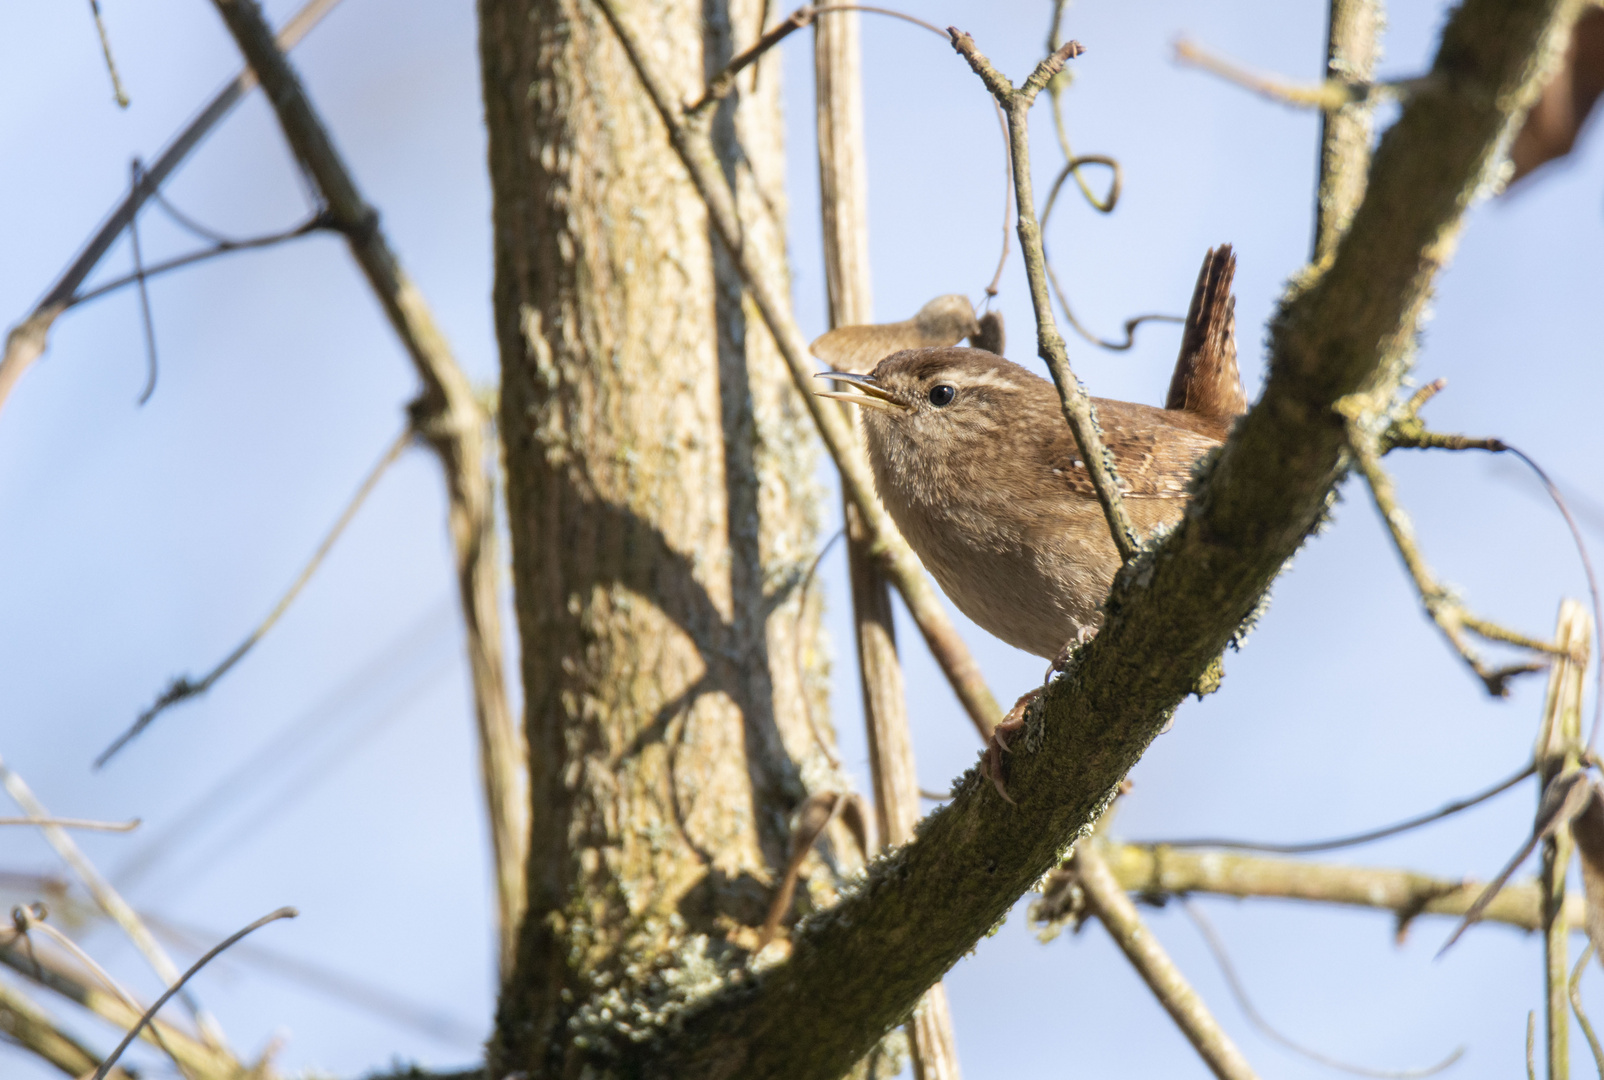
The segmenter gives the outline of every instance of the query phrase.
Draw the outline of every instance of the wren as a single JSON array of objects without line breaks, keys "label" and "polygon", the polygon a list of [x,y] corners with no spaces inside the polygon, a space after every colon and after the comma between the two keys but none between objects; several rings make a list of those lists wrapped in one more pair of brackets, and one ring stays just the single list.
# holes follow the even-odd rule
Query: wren
[{"label": "wren", "polygon": [[[947,346],[906,349],[886,355],[867,374],[838,370],[820,373],[844,388],[820,393],[862,406],[868,455],[879,496],[905,538],[952,602],[980,627],[1020,649],[1051,659],[1095,632],[1121,559],[1052,383],[987,350]],[[1233,279],[1236,259],[1227,245],[1208,252],[1195,289],[1165,407],[1094,398],[1105,443],[1113,455],[1125,506],[1142,536],[1176,523],[1184,511],[1195,463],[1223,440],[1246,405],[1235,356]],[[827,362],[849,344],[858,354],[862,331],[816,340],[812,350]]]}]

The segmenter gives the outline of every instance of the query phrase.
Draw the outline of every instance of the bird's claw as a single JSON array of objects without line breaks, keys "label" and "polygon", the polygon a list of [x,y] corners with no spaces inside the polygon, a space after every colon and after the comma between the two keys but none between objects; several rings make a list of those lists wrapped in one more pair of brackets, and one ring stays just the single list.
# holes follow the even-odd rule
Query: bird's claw
[{"label": "bird's claw", "polygon": [[1024,727],[1029,706],[1041,696],[1042,689],[1035,689],[1021,696],[1001,721],[994,727],[981,762],[981,774],[991,781],[1002,798],[1011,804],[1017,805],[1007,792],[1005,787],[1006,775],[1003,753],[1011,753],[1009,738]]}]

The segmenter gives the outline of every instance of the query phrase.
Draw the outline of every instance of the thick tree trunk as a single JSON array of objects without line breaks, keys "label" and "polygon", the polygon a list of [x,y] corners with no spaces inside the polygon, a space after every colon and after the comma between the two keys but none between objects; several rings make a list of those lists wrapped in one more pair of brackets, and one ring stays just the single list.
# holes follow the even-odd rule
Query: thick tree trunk
[{"label": "thick tree trunk", "polygon": [[[527,911],[515,965],[504,985],[489,1075],[574,1076],[642,1034],[755,943],[787,856],[791,814],[810,791],[843,790],[808,722],[804,694],[822,723],[826,700],[815,610],[799,612],[799,587],[815,546],[815,447],[807,416],[763,325],[747,317],[740,283],[613,34],[586,0],[481,0],[481,32],[494,206],[497,329],[503,368],[501,407],[531,769],[532,826]],[[783,274],[783,190],[777,71],[766,61],[754,89],[750,71],[713,119],[726,174],[757,225],[745,239]],[[634,0],[624,11],[685,97],[759,32],[760,0]],[[816,860],[797,901],[801,910],[833,898],[831,874]],[[825,856],[858,860],[839,834]]]}]

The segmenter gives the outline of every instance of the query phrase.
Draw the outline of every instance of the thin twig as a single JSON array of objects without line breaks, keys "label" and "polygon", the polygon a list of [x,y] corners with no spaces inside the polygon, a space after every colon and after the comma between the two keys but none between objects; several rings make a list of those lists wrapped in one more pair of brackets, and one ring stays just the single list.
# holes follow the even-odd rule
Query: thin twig
[{"label": "thin twig", "polygon": [[834,12],[867,12],[895,18],[924,28],[941,36],[946,36],[937,26],[906,13],[882,7],[850,4],[835,4],[819,5],[805,4],[761,35],[753,45],[733,58],[708,82],[701,95],[693,102],[683,107],[687,117],[698,121],[734,90],[738,74],[795,31],[811,25],[818,15]]},{"label": "thin twig", "polygon": [[[9,330],[0,360],[0,410],[23,372],[42,355],[48,343],[49,330],[79,288],[129,224],[142,205],[257,82],[255,71],[247,67],[219,92],[164,149],[144,173],[144,181],[112,210],[103,223],[28,315]],[[277,39],[281,49],[291,49],[338,4],[340,0],[309,0],[281,29]]]},{"label": "thin twig", "polygon": [[1063,69],[1066,62],[1083,51],[1078,42],[1070,41],[1041,62],[1018,89],[981,54],[970,35],[949,27],[954,49],[963,56],[1005,112],[1008,122],[1019,236],[1037,324],[1038,352],[1052,373],[1066,421],[1072,432],[1105,515],[1115,545],[1123,561],[1129,562],[1139,549],[1140,539],[1125,507],[1112,453],[1104,446],[1090,398],[1069,366],[1065,343],[1056,328],[1051,305],[1039,224],[1036,219],[1030,170],[1028,111],[1042,87]]},{"label": "thin twig", "polygon": [[[139,236],[137,214],[129,219],[128,230],[134,269],[133,277],[137,285],[147,358],[147,381],[135,403],[141,406],[146,403],[154,392],[158,370],[156,341],[151,307]],[[139,188],[142,175],[140,163],[136,157],[131,166],[131,191]]]},{"label": "thin twig", "polygon": [[136,818],[123,822],[102,821],[93,819],[70,818],[0,817],[0,826],[43,826],[94,831],[129,832],[139,827],[142,823],[141,819]]},{"label": "thin twig", "polygon": [[314,575],[332,548],[359,511],[382,477],[412,441],[413,433],[410,426],[403,430],[364,479],[331,528],[290,586],[260,624],[223,660],[199,680],[192,680],[188,675],[174,679],[153,704],[140,714],[132,726],[122,733],[93,762],[95,769],[101,768],[130,741],[139,735],[163,712],[176,705],[205,693],[252,649],[266,635],[289,608]]},{"label": "thin twig", "polygon": [[130,99],[122,84],[112,51],[108,32],[105,25],[100,7],[99,0],[89,0],[93,20],[95,24],[102,49],[104,59],[111,81],[116,102],[122,108],[127,109],[130,104]]},{"label": "thin twig", "polygon": [[1190,1043],[1219,1080],[1255,1080],[1256,1074],[1151,932],[1097,850],[1097,841],[1087,838],[1077,844],[1072,855],[1072,866],[1091,913],[1095,914]]},{"label": "thin twig", "polygon": [[1254,72],[1212,52],[1183,36],[1174,42],[1174,57],[1178,63],[1199,68],[1272,101],[1294,107],[1334,110],[1356,103],[1370,103],[1382,97],[1399,97],[1418,89],[1425,80],[1415,79],[1378,83],[1333,78],[1314,84],[1302,84]]},{"label": "thin twig", "polygon": [[1526,1068],[1528,1080],[1536,1080],[1534,1052],[1535,1034],[1535,1010],[1528,1012],[1526,1039]]},{"label": "thin twig", "polygon": [[298,917],[298,911],[291,907],[283,907],[259,919],[225,939],[195,962],[174,985],[168,988],[143,1015],[94,1074],[93,1080],[104,1080],[108,1072],[146,1025],[150,1023],[162,1006],[215,957],[246,936],[263,926],[281,919]]},{"label": "thin twig", "polygon": [[1412,1069],[1388,1070],[1356,1065],[1309,1048],[1293,1040],[1274,1027],[1255,1007],[1217,932],[1198,906],[1183,898],[1181,906],[1204,940],[1238,1006],[1250,1023],[1268,1039],[1312,1061],[1343,1072],[1386,1080],[1418,1080],[1446,1070],[1462,1057],[1466,1048],[1460,1045],[1445,1058],[1433,1066]]},{"label": "thin twig", "polygon": [[762,320],[773,337],[800,394],[839,473],[842,486],[862,515],[870,537],[870,550],[883,561],[887,575],[897,587],[931,651],[982,737],[988,737],[1001,712],[970,652],[956,630],[918,562],[874,494],[873,483],[851,428],[833,403],[814,396],[813,371],[804,340],[783,298],[787,293],[774,282],[741,239],[744,233],[728,184],[705,135],[687,125],[666,84],[637,37],[622,21],[614,0],[595,0],[667,128],[670,140],[708,210],[710,222],[729,252]]},{"label": "thin twig", "polygon": [[1443,819],[1491,799],[1513,787],[1533,774],[1536,766],[1528,764],[1515,774],[1480,792],[1449,803],[1437,810],[1369,831],[1326,840],[1296,843],[1270,843],[1218,838],[1199,838],[1140,841],[1143,846],[1177,849],[1218,848],[1281,854],[1304,854],[1361,845],[1405,832]]},{"label": "thin twig", "polygon": [[221,240],[211,247],[179,256],[145,267],[142,273],[124,275],[85,292],[74,295],[66,304],[67,308],[77,307],[136,282],[142,282],[174,270],[212,259],[217,256],[266,247],[305,236],[328,226],[324,214],[320,213],[290,229],[253,238]]},{"label": "thin twig", "polygon": [[1344,417],[1348,445],[1358,469],[1366,481],[1374,501],[1413,580],[1425,610],[1468,667],[1472,669],[1492,696],[1507,697],[1509,680],[1516,675],[1543,670],[1548,662],[1535,661],[1496,668],[1489,667],[1467,641],[1464,631],[1543,654],[1564,656],[1568,653],[1558,645],[1514,632],[1471,614],[1453,592],[1438,582],[1426,563],[1415,540],[1410,520],[1399,504],[1391,480],[1380,463],[1381,437],[1374,433],[1367,400],[1361,395],[1351,395],[1337,402],[1336,411]]},{"label": "thin twig", "polygon": [[1600,1080],[1604,1080],[1604,1050],[1582,1005],[1580,997],[1580,981],[1582,973],[1595,950],[1590,942],[1580,956],[1571,973],[1568,983],[1568,994],[1571,1006],[1587,1041],[1599,1074]]},{"label": "thin twig", "polygon": [[[171,986],[178,977],[177,968],[140,918],[121,896],[103,877],[65,830],[53,826],[41,826],[42,834],[66,864],[71,868],[102,910],[123,930],[165,985]],[[23,811],[32,818],[47,818],[51,816],[23,779],[0,759],[0,784]],[[194,1018],[203,1041],[214,1051],[228,1054],[226,1041],[217,1022],[186,994],[182,999]]]},{"label": "thin twig", "polygon": [[[1516,447],[1506,444],[1506,449],[1530,468],[1539,479],[1565,521],[1582,564],[1586,578],[1595,628],[1601,625],[1600,590],[1588,549],[1574,516],[1554,481],[1532,458]],[[1595,747],[1601,723],[1604,719],[1604,647],[1600,647],[1594,661],[1595,683],[1594,710],[1586,745],[1589,752]]]}]

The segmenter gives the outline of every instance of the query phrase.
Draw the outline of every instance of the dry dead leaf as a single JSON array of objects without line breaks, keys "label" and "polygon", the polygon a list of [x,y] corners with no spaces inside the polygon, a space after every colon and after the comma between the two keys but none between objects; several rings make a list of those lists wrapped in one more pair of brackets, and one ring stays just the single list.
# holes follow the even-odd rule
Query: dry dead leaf
[{"label": "dry dead leaf", "polygon": [[[810,344],[810,352],[835,370],[866,374],[887,356],[906,349],[950,346],[981,332],[970,300],[961,294],[951,294],[931,300],[912,318],[900,322],[840,327],[821,336]],[[996,324],[999,334],[997,344],[1001,346],[1000,319]]]}]

